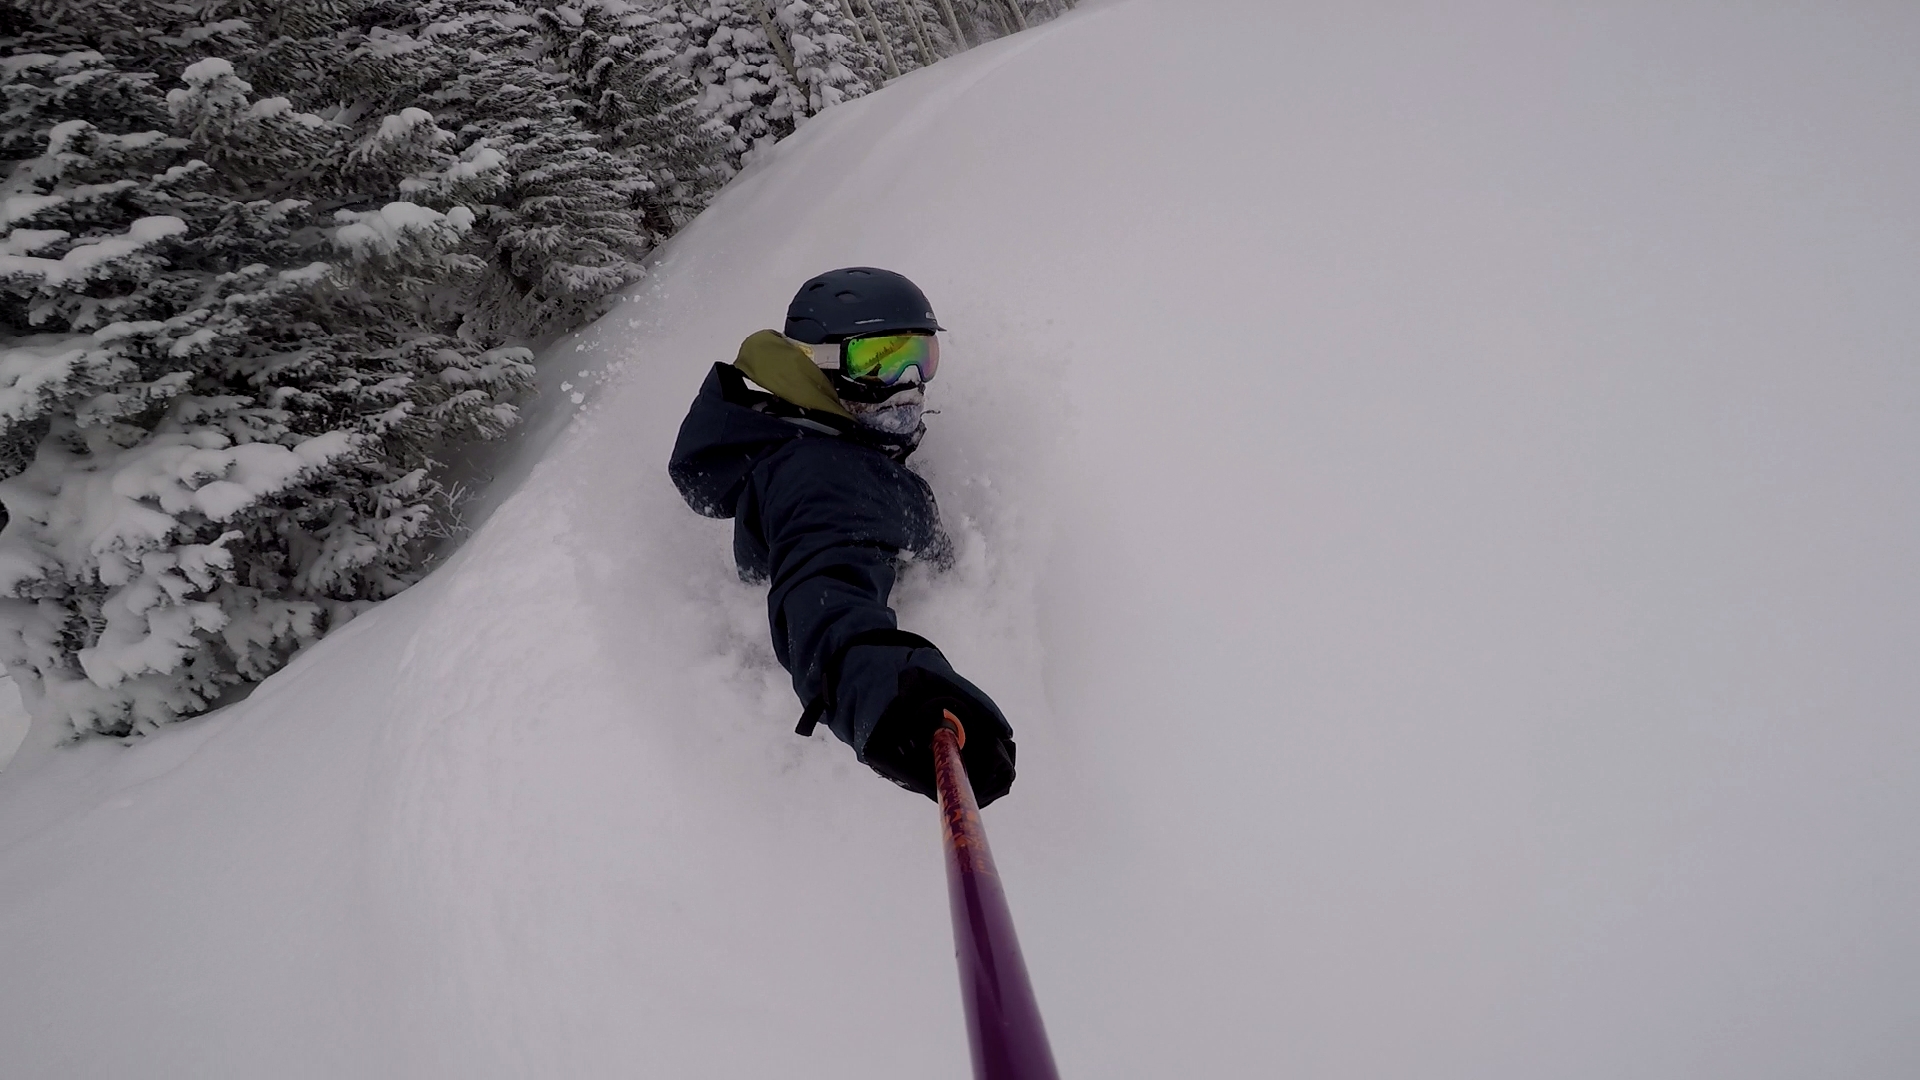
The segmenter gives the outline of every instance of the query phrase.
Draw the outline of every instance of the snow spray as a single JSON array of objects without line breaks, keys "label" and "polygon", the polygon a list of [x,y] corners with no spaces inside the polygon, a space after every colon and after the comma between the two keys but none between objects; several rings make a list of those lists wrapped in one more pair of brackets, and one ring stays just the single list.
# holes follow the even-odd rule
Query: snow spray
[{"label": "snow spray", "polygon": [[951,711],[945,711],[943,725],[934,734],[935,771],[947,861],[951,913],[975,1080],[1058,1080],[1058,1075],[1023,959],[1010,912],[960,754],[965,738],[964,729]]}]

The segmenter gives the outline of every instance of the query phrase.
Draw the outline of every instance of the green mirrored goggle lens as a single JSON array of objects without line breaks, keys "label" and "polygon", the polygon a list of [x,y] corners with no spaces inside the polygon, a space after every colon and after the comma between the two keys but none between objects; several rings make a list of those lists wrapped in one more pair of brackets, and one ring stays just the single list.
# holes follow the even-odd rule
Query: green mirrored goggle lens
[{"label": "green mirrored goggle lens", "polygon": [[896,334],[850,339],[842,343],[842,371],[848,378],[876,381],[883,385],[890,385],[900,380],[909,368],[919,368],[921,382],[932,381],[938,362],[938,343],[936,338],[927,334]]}]

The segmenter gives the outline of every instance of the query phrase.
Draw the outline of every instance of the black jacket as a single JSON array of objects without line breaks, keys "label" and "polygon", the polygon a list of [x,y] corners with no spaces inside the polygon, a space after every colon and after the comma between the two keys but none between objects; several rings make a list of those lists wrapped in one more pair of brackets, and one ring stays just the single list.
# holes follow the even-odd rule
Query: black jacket
[{"label": "black jacket", "polygon": [[[898,626],[887,602],[903,552],[943,562],[949,549],[930,487],[903,464],[912,447],[829,414],[799,407],[752,388],[732,364],[715,363],[681,428],[668,470],[689,506],[705,516],[735,519],[734,554],[743,579],[769,582],[768,614],[774,653],[791,674],[798,697],[810,706],[827,705],[829,669],[855,639],[882,640]],[[854,733],[834,724],[836,732],[852,744]]]},{"label": "black jacket", "polygon": [[[754,388],[736,365],[716,363],[680,429],[668,471],[689,506],[708,517],[733,518],[736,562],[743,579],[769,582],[768,614],[772,645],[805,708],[799,731],[807,735],[820,720],[876,771],[908,789],[935,798],[930,740],[944,710],[956,715],[970,734],[961,752],[981,806],[1006,794],[1014,778],[1014,745],[1006,718],[986,694],[956,673],[933,643],[898,628],[889,600],[900,558],[909,553],[944,565],[951,557],[931,488],[903,464],[917,440],[899,440],[859,426],[844,414],[806,407]],[[799,397],[837,407],[837,398],[808,379],[782,378],[777,362],[811,365],[776,334],[750,337],[741,356]]]}]

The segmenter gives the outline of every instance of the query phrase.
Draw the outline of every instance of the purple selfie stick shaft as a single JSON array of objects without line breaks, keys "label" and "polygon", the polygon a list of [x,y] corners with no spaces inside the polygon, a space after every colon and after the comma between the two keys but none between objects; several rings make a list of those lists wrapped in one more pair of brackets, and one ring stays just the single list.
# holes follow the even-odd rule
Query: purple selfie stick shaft
[{"label": "purple selfie stick shaft", "polygon": [[1058,1080],[1058,1075],[1017,939],[1014,925],[961,757],[965,731],[950,711],[934,737],[936,777],[946,850],[952,921],[975,1080]]}]

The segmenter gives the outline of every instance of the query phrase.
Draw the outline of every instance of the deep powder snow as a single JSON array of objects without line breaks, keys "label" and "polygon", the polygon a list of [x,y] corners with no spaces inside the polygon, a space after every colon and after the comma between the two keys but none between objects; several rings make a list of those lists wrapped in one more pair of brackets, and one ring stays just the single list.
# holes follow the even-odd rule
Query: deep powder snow
[{"label": "deep powder snow", "polygon": [[817,119],[732,187],[614,312],[544,357],[549,403],[583,410],[448,567],[314,647],[242,704],[125,747],[36,729],[0,779],[0,1072],[9,1076],[954,1077],[967,1074],[933,807],[872,777],[833,741],[790,734],[797,707],[765,643],[762,594],[733,580],[726,529],[683,508],[662,464],[705,366],[778,317],[796,283],[833,265],[882,264],[915,277],[951,330],[922,461],[962,550],[956,571],[907,577],[901,615],[1003,703],[1020,735],[1021,781],[987,816],[1064,1073],[1076,1077],[1888,1077],[1920,1073],[1920,725],[1920,428],[1918,12],[1901,5],[1735,12],[1707,4],[1405,6],[1087,0],[1072,16],[921,72]]}]

